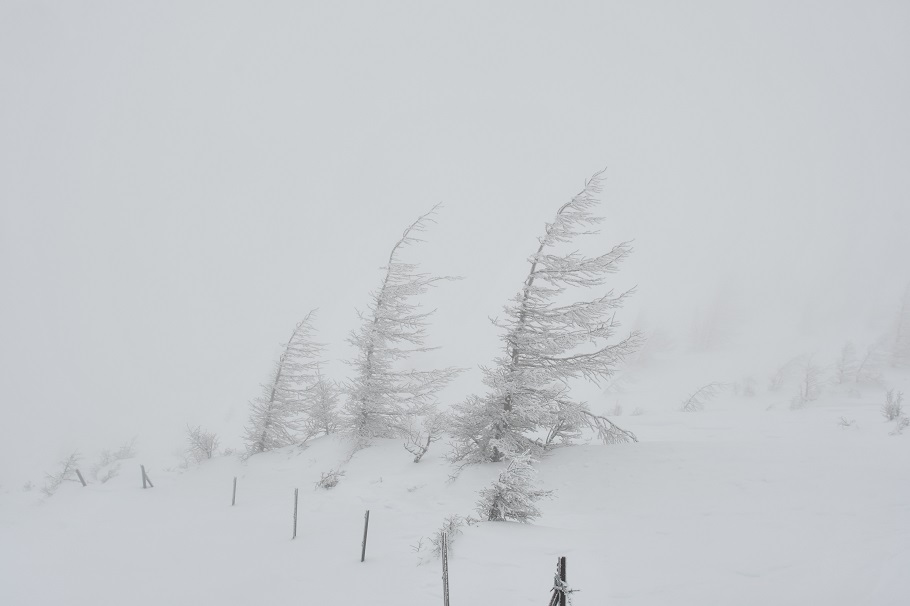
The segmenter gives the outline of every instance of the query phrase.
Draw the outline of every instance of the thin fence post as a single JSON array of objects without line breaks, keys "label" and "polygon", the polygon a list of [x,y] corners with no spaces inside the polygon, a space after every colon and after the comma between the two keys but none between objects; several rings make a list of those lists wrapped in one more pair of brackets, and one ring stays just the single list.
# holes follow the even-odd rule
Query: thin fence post
[{"label": "thin fence post", "polygon": [[366,510],[365,515],[365,520],[362,547],[361,562],[365,562],[365,556],[367,543],[369,520],[369,510]]},{"label": "thin fence post", "polygon": [[84,487],[88,486],[82,475],[80,471],[81,470],[76,469],[75,471],[83,487]]},{"label": "thin fence post", "polygon": [[444,606],[449,606],[449,589],[448,566],[448,554],[447,533],[443,533],[442,538],[442,568],[443,590]]},{"label": "thin fence post", "polygon": [[292,540],[296,538],[297,534],[298,505],[298,495],[299,489],[295,488],[294,495],[294,500],[293,523],[293,533]]},{"label": "thin fence post", "polygon": [[154,489],[154,486],[147,474],[144,465],[140,465],[142,474],[143,485],[143,489],[150,487]]},{"label": "thin fence post", "polygon": [[234,506],[236,502],[237,479],[236,475],[233,479],[233,484],[232,501],[231,505]]}]

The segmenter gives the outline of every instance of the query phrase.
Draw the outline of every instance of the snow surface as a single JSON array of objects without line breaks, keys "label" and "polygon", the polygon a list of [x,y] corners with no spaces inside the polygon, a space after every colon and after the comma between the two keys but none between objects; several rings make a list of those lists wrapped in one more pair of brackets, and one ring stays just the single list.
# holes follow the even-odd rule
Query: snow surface
[{"label": "snow surface", "polygon": [[[764,393],[752,398],[726,393],[697,413],[680,413],[669,399],[615,419],[638,434],[641,443],[613,446],[592,443],[559,449],[539,464],[541,484],[558,492],[542,505],[543,517],[532,525],[484,522],[466,528],[453,544],[450,562],[452,604],[546,604],[557,555],[566,555],[575,604],[665,605],[744,604],[907,604],[906,579],[910,563],[910,434],[892,436],[880,413],[880,389],[858,393],[832,391],[803,410],[790,410],[781,394]],[[357,452],[346,465],[349,445],[331,436],[313,441],[309,446],[256,455],[245,463],[226,455],[183,470],[171,460],[126,460],[119,476],[106,483],[66,484],[51,498],[5,486],[0,493],[0,604],[138,605],[312,603],[398,605],[442,603],[440,563],[425,550],[417,554],[412,547],[439,528],[445,515],[471,515],[478,491],[498,473],[497,465],[466,468],[453,483],[444,445],[436,444],[418,465],[394,439]],[[335,489],[316,489],[320,473],[342,465],[346,474]],[[364,510],[371,511],[366,563],[359,562]],[[293,488],[300,488],[298,537],[291,541]],[[156,487],[142,490],[138,463],[144,463]],[[230,506],[232,477],[238,476],[237,506]]]}]

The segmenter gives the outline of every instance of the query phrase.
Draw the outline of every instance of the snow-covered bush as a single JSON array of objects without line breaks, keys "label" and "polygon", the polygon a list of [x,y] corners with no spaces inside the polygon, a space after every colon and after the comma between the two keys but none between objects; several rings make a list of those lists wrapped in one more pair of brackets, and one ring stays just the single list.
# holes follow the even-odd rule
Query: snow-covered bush
[{"label": "snow-covered bush", "polygon": [[481,490],[476,509],[481,519],[492,521],[502,521],[511,520],[527,523],[541,516],[536,504],[540,499],[550,497],[553,491],[541,490],[536,487],[534,481],[535,471],[531,464],[533,459],[527,454],[519,454],[512,457],[507,467],[499,475],[492,485]]},{"label": "snow-covered bush", "polygon": [[315,484],[316,488],[330,489],[338,485],[341,477],[345,475],[345,471],[332,469],[327,472],[322,472],[319,480]]},{"label": "snow-covered bush", "polygon": [[885,404],[881,408],[882,415],[886,418],[887,421],[893,421],[899,419],[903,412],[902,406],[903,394],[902,392],[895,393],[893,389],[887,391]]},{"label": "snow-covered bush", "polygon": [[120,461],[136,457],[135,446],[136,439],[134,438],[130,441],[123,444],[116,450],[102,450],[98,460],[91,468],[91,476],[103,484],[120,474]]},{"label": "snow-covered bush", "polygon": [[440,440],[443,436],[448,416],[437,409],[434,404],[423,418],[420,424],[412,420],[408,427],[406,435],[406,441],[403,445],[406,450],[414,456],[413,462],[418,464],[432,444]]},{"label": "snow-covered bush", "polygon": [[70,456],[60,462],[60,467],[55,473],[45,473],[45,483],[42,488],[42,492],[49,497],[53,495],[64,481],[78,481],[77,470],[81,457],[78,452],[73,452]]},{"label": "snow-covered bush", "polygon": [[462,528],[466,525],[470,525],[477,522],[476,518],[462,516],[454,514],[445,518],[443,523],[429,539],[431,547],[431,553],[436,557],[441,557],[442,553],[443,537],[445,534],[447,544],[450,551],[457,537],[462,534]]},{"label": "snow-covered bush", "polygon": [[184,452],[188,460],[191,460],[198,464],[213,457],[218,447],[219,439],[215,433],[206,431],[199,426],[192,427],[188,426],[186,436],[187,445]]}]

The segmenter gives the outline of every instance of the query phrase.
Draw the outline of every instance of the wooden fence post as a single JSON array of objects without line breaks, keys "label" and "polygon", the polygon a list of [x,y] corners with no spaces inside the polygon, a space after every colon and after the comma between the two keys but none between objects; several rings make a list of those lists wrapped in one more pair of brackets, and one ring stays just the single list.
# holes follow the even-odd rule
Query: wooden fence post
[{"label": "wooden fence post", "polygon": [[233,483],[232,502],[232,506],[234,506],[236,502],[237,479],[236,475],[233,479]]},{"label": "wooden fence post", "polygon": [[369,510],[366,510],[365,517],[364,531],[363,538],[362,547],[361,562],[365,562],[365,555],[367,543],[368,530],[369,522]]},{"label": "wooden fence post", "polygon": [[553,593],[548,606],[566,606],[567,600],[567,586],[566,582],[567,578],[566,569],[566,557],[558,557],[557,566],[557,572],[554,581]]},{"label": "wooden fence post", "polygon": [[140,465],[142,474],[143,485],[143,489],[150,487],[155,488],[151,481],[146,472],[144,465]]},{"label": "wooden fence post", "polygon": [[87,487],[87,484],[83,477],[81,473],[77,468],[75,471],[83,487]]},{"label": "wooden fence post", "polygon": [[294,497],[293,527],[293,533],[292,540],[296,538],[297,534],[297,529],[298,507],[298,493],[299,489],[295,488]]},{"label": "wooden fence post", "polygon": [[[566,562],[566,557],[562,556],[559,560],[559,574],[563,589],[565,588],[567,579]],[[567,598],[566,591],[560,591],[560,606],[566,606]]]},{"label": "wooden fence post", "polygon": [[448,553],[447,534],[443,532],[442,539],[442,568],[443,590],[444,606],[449,606],[449,589],[448,566]]}]

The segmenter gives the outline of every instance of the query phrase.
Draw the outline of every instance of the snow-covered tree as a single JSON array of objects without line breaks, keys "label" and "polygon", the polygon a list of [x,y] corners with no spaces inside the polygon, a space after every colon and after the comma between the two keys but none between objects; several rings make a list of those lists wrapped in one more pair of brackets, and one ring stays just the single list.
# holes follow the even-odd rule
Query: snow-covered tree
[{"label": "snow-covered tree", "polygon": [[910,285],[908,285],[901,302],[901,306],[898,313],[895,324],[891,355],[891,362],[893,366],[898,367],[910,365]]},{"label": "snow-covered tree", "polygon": [[535,485],[534,478],[536,473],[532,466],[533,458],[527,453],[517,453],[512,455],[507,467],[499,475],[492,485],[481,490],[476,510],[482,520],[495,521],[511,520],[526,523],[541,516],[536,504],[540,499],[552,496],[552,491],[541,490]]},{"label": "snow-covered tree", "polygon": [[410,418],[420,414],[436,401],[438,392],[461,371],[455,368],[420,370],[404,367],[407,360],[414,354],[431,350],[426,344],[428,322],[434,311],[426,311],[414,300],[440,281],[454,279],[420,272],[416,264],[403,262],[398,258],[404,249],[421,241],[418,236],[433,221],[438,205],[405,229],[402,236],[392,248],[380,287],[372,293],[366,312],[360,313],[361,325],[348,339],[356,350],[356,357],[349,362],[355,374],[342,388],[346,398],[343,414],[345,429],[356,438],[358,447],[366,446],[374,438],[392,438],[406,435]]},{"label": "snow-covered tree", "polygon": [[336,384],[322,376],[320,369],[317,364],[316,373],[316,382],[306,395],[304,407],[305,421],[305,432],[308,437],[314,437],[318,435],[328,435],[337,431],[341,420],[338,408],[339,390]]},{"label": "snow-covered tree", "polygon": [[505,310],[505,319],[493,322],[502,332],[503,353],[490,368],[482,368],[486,393],[453,407],[454,460],[472,463],[501,460],[521,452],[539,453],[550,444],[572,440],[586,427],[594,428],[606,442],[635,439],[605,418],[591,414],[587,405],[571,398],[569,383],[577,378],[597,382],[611,376],[620,362],[636,348],[639,338],[636,332],[617,342],[613,339],[618,327],[615,316],[629,292],[616,294],[611,290],[591,300],[572,302],[575,290],[601,287],[632,250],[629,242],[619,243],[605,254],[589,257],[567,249],[581,236],[596,233],[593,228],[603,220],[591,214],[602,186],[602,173],[596,173],[581,192],[560,208],[539,239],[537,249],[528,259],[530,268],[519,291]]},{"label": "snow-covered tree", "polygon": [[885,352],[885,344],[880,340],[868,346],[865,353],[859,360],[854,377],[854,382],[858,384],[880,384],[882,381],[882,374],[880,369],[884,362]]},{"label": "snow-covered tree", "polygon": [[856,356],[856,350],[853,342],[847,342],[842,349],[836,364],[835,375],[835,379],[838,384],[844,384],[853,382],[856,377],[858,366]]},{"label": "snow-covered tree", "polygon": [[317,371],[324,345],[313,340],[315,311],[311,311],[295,328],[276,365],[270,383],[262,385],[262,394],[251,402],[250,416],[246,427],[244,439],[248,456],[297,443],[303,436],[306,406],[314,386],[318,381]]},{"label": "snow-covered tree", "polygon": [[815,400],[820,396],[822,370],[812,362],[811,357],[808,357],[801,369],[799,381],[797,385],[797,394],[791,399],[791,408],[796,409],[804,407],[810,402]]}]

